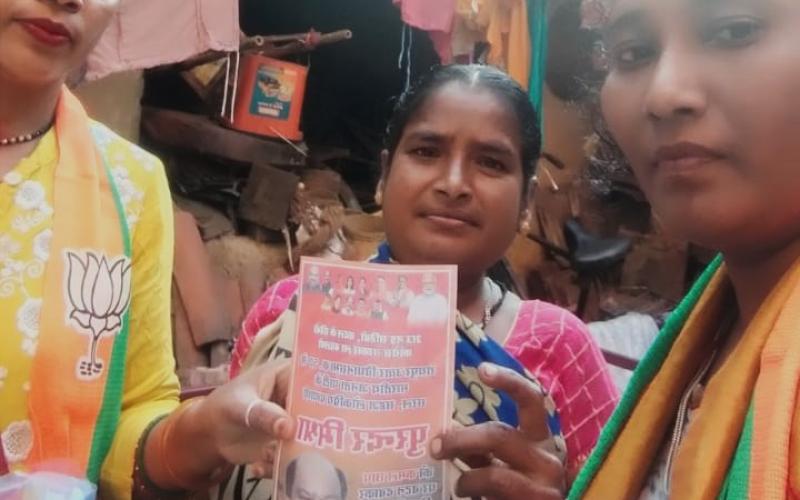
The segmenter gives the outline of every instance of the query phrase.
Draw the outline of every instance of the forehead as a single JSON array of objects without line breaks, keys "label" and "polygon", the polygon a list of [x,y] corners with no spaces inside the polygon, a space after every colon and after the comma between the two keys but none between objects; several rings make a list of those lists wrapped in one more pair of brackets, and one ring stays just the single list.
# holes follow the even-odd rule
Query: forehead
[{"label": "forehead", "polygon": [[800,39],[800,30],[796,30],[800,17],[800,1],[795,0],[611,0],[602,0],[610,7],[609,14],[601,27],[601,32],[606,40],[614,40],[615,36],[631,32],[630,30],[643,30],[647,32],[654,32],[660,36],[670,35],[681,36],[685,34],[695,34],[704,27],[714,26],[718,19],[747,19],[751,17],[760,19],[768,27],[771,34],[776,35],[778,40],[787,41],[787,36]]},{"label": "forehead", "polygon": [[340,492],[341,485],[338,477],[334,469],[329,466],[320,466],[320,464],[302,464],[305,466],[298,468],[296,479],[296,490],[312,493],[318,496],[336,495]]},{"label": "forehead", "polygon": [[449,82],[435,89],[425,100],[409,121],[405,132],[416,129],[429,129],[435,132],[449,135],[467,134],[496,139],[519,140],[519,124],[515,113],[510,104],[494,90],[489,89],[478,84],[472,85],[459,82]]},{"label": "forehead", "polygon": [[[590,1],[594,6],[595,2],[602,6],[602,10],[607,14],[606,21],[610,17],[612,21],[615,17],[630,11],[657,11],[661,12],[670,11],[691,13],[712,8],[731,6],[755,6],[764,7],[774,5],[800,5],[796,0],[584,0],[584,6]],[[584,15],[592,11],[584,7]]]}]

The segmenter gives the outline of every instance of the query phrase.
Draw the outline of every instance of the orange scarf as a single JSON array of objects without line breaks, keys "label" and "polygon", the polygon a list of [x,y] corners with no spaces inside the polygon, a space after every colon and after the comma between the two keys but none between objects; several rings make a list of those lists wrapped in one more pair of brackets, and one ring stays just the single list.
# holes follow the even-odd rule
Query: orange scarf
[{"label": "orange scarf", "polygon": [[[781,500],[792,497],[800,484],[800,465],[795,458],[800,448],[800,413],[797,409],[800,378],[800,259],[788,270],[761,307],[740,341],[707,385],[703,398],[677,454],[672,476],[670,497],[683,500],[738,499]],[[675,418],[679,399],[702,360],[707,359],[714,334],[725,311],[723,298],[728,284],[724,265],[711,278],[709,271],[675,314],[677,321],[685,321],[676,338],[670,338],[669,331],[663,332],[636,372],[619,408],[601,435],[597,448],[574,485],[569,498],[638,498],[659,450]],[[692,312],[682,320],[684,308]],[[702,294],[695,304],[691,296]]]},{"label": "orange scarf", "polygon": [[38,348],[33,361],[29,402],[29,413],[35,442],[27,463],[29,471],[44,470],[84,477],[97,484],[101,466],[109,449],[120,414],[131,288],[130,238],[122,204],[109,169],[98,151],[92,130],[92,124],[78,100],[65,88],[57,108],[55,126],[60,159],[55,169],[53,238],[50,259],[45,267],[43,304]]}]

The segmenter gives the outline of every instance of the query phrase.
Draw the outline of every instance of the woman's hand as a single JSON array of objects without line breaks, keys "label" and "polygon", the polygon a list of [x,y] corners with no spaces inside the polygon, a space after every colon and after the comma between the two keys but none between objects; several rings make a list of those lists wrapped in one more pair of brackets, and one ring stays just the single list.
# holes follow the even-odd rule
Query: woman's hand
[{"label": "woman's hand", "polygon": [[227,462],[235,464],[252,464],[254,476],[264,477],[271,473],[277,441],[291,439],[294,434],[294,422],[284,409],[289,386],[291,361],[286,360],[278,363],[268,363],[243,374],[216,390],[203,401],[201,411],[208,415],[213,425],[213,434],[218,452]]},{"label": "woman's hand", "polygon": [[532,383],[512,370],[483,363],[479,370],[481,380],[492,388],[503,390],[517,402],[521,424],[517,430],[501,422],[490,422],[469,427],[455,428],[431,442],[431,453],[435,458],[445,460],[461,459],[474,468],[463,473],[457,482],[455,494],[461,497],[482,497],[507,500],[563,499],[566,489],[564,467],[547,425],[547,413],[543,404],[543,396]]},{"label": "woman's hand", "polygon": [[278,440],[291,439],[294,433],[294,422],[283,408],[288,390],[290,375],[290,360],[280,362],[268,363],[242,375],[215,390],[208,397],[188,402],[154,427],[147,439],[144,457],[147,476],[158,486],[167,490],[194,490],[221,480],[230,464],[252,464],[253,472],[263,477],[271,472],[275,446]]}]

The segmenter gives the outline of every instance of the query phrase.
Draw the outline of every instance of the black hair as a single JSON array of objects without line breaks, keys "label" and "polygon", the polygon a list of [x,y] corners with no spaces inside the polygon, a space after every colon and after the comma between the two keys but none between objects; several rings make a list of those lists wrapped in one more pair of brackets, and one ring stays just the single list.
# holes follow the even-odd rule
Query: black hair
[{"label": "black hair", "polygon": [[[285,478],[286,478],[286,483],[285,490],[287,497],[290,496],[294,485],[296,473],[297,463],[300,457],[297,457],[290,462],[287,466]],[[340,493],[343,500],[347,498],[348,489],[346,475],[338,468],[334,467],[338,479],[340,483]]]},{"label": "black hair", "polygon": [[527,191],[528,183],[535,173],[536,164],[540,156],[542,138],[539,115],[525,90],[507,74],[491,66],[473,64],[471,65],[449,65],[436,67],[426,74],[399,97],[386,131],[385,148],[388,153],[390,163],[394,156],[405,129],[408,124],[427,101],[429,97],[442,87],[450,83],[457,82],[469,87],[490,91],[498,98],[507,104],[516,116],[518,122],[521,141],[521,154],[523,174],[523,192]]}]

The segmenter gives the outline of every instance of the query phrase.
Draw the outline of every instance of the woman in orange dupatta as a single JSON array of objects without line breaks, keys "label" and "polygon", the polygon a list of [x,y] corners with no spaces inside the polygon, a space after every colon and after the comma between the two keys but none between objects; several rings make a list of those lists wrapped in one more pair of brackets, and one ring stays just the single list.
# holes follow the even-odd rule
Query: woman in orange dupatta
[{"label": "woman in orange dupatta", "polygon": [[[800,82],[800,3],[795,0],[587,0],[584,11],[600,24],[608,71],[599,95],[609,132],[627,158],[661,225],[672,234],[720,253],[668,321],[636,372],[614,416],[606,426],[594,452],[569,492],[569,498],[608,499],[800,499],[800,195],[800,102],[796,97]],[[532,440],[504,440],[487,429],[469,428],[444,437],[441,457],[485,455],[501,460],[461,478],[469,483],[461,493],[511,499],[562,498],[568,490],[555,469],[542,466],[548,451]]]},{"label": "woman in orange dupatta", "polygon": [[271,394],[278,372],[262,370],[181,407],[171,347],[170,296],[173,233],[171,201],[161,162],[88,118],[80,103],[63,85],[68,74],[80,65],[99,38],[117,8],[120,0],[1,0],[0,5],[0,444],[0,489],[41,487],[44,476],[86,488],[90,498],[97,489],[103,498],[167,498],[184,490],[205,488],[231,463],[264,463],[269,457],[268,445],[274,438],[292,435],[292,423],[280,407],[260,396]]}]

